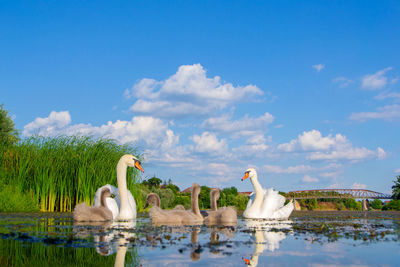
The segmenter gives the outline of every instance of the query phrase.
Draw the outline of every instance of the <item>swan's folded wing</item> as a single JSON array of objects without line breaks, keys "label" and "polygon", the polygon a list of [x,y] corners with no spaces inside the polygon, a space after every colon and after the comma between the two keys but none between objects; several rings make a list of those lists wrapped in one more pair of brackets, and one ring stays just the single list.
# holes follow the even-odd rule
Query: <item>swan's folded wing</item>
[{"label": "swan's folded wing", "polygon": [[288,204],[279,209],[274,212],[273,217],[273,218],[280,219],[284,219],[288,218],[294,209],[294,204],[293,202],[289,202]]},{"label": "swan's folded wing", "polygon": [[264,190],[264,195],[263,202],[261,208],[261,214],[262,218],[272,218],[275,211],[279,210],[283,206],[285,201],[285,197],[282,196],[276,191],[271,188]]},{"label": "swan's folded wing", "polygon": [[134,213],[136,218],[136,203],[134,198],[131,192],[128,189],[128,201],[133,211],[135,211]]},{"label": "swan's folded wing", "polygon": [[246,211],[250,206],[251,208],[251,206],[254,201],[255,197],[255,193],[253,191],[250,195],[248,202],[246,206]]},{"label": "swan's folded wing", "polygon": [[106,201],[108,209],[112,212],[113,216],[113,219],[116,219],[119,213],[119,208],[118,204],[115,199],[111,198],[106,198]]}]

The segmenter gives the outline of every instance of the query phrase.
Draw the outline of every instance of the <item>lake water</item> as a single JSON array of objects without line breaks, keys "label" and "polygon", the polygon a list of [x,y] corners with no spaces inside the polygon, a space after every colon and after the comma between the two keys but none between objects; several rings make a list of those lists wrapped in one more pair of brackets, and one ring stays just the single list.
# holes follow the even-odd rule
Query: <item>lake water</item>
[{"label": "lake water", "polygon": [[71,213],[0,213],[0,266],[247,266],[400,266],[400,212],[294,212],[289,220],[281,221],[249,220],[240,217],[236,226],[152,226],[147,214],[139,214],[136,223],[124,223],[84,224],[80,225],[74,224]]}]

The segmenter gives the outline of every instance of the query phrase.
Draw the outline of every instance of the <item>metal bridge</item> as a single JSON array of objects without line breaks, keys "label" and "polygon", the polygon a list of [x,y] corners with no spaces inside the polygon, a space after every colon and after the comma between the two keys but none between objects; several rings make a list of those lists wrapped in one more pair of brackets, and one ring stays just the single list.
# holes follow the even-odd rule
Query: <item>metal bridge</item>
[{"label": "metal bridge", "polygon": [[317,199],[326,198],[330,199],[337,198],[343,198],[366,199],[392,199],[391,195],[364,189],[317,189],[315,190],[302,190],[292,191],[287,193],[286,197],[290,199]]}]

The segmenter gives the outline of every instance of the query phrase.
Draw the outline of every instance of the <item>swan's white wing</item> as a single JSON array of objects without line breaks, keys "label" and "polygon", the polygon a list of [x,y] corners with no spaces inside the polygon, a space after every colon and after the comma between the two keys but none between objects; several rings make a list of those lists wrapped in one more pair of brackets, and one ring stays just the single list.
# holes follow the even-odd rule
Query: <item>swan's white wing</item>
[{"label": "swan's white wing", "polygon": [[115,199],[111,198],[106,198],[106,201],[108,209],[111,210],[111,211],[113,215],[113,219],[114,221],[117,217],[119,213],[119,206]]},{"label": "swan's white wing", "polygon": [[246,218],[253,218],[257,217],[257,214],[254,214],[254,209],[252,207],[253,204],[255,199],[255,194],[253,193],[255,192],[251,193],[250,197],[247,203],[246,209],[244,210],[243,215]]},{"label": "swan's white wing", "polygon": [[136,203],[134,198],[131,192],[128,189],[128,201],[132,210],[134,216],[132,217],[136,218]]},{"label": "swan's white wing", "polygon": [[246,208],[246,211],[250,206],[251,208],[252,203],[253,204],[255,197],[255,195],[253,191],[250,195]]},{"label": "swan's white wing", "polygon": [[[107,188],[110,190],[111,194],[115,196],[114,198],[108,198],[106,199],[107,207],[112,211],[113,215],[113,219],[116,219],[119,213],[120,203],[120,197],[118,188],[114,186],[108,184],[106,185],[101,187],[96,191],[93,203],[93,206],[100,206],[100,200],[101,192],[103,188]],[[129,203],[135,218],[136,218],[136,203],[134,198],[130,191],[128,189],[128,201]]]},{"label": "swan's white wing", "polygon": [[271,188],[264,190],[264,196],[263,201],[260,212],[262,218],[275,218],[274,215],[275,212],[283,207],[285,201],[285,197],[281,196],[278,191],[276,191]]},{"label": "swan's white wing", "polygon": [[280,219],[284,219],[288,218],[294,209],[294,204],[293,202],[289,202],[288,204],[279,209],[274,212],[273,217],[273,218]]}]

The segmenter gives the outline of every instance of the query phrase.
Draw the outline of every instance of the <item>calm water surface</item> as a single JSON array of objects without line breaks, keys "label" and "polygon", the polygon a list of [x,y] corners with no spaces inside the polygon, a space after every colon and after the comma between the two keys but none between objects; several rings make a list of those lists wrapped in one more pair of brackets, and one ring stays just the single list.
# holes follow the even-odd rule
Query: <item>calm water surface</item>
[{"label": "calm water surface", "polygon": [[205,266],[382,266],[400,266],[400,212],[294,212],[289,220],[281,221],[249,220],[240,217],[236,226],[152,226],[146,214],[139,214],[136,223],[73,224],[72,214],[64,213],[0,213],[0,266]]}]

